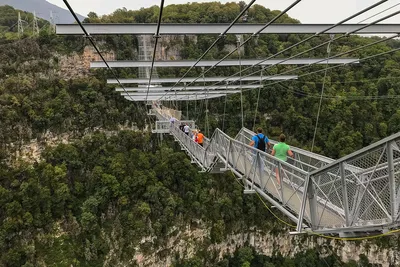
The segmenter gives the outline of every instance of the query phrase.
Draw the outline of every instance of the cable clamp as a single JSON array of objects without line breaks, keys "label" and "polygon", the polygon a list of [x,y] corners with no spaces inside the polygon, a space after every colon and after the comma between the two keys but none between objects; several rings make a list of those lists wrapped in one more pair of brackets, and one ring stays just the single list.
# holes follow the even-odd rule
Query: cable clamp
[{"label": "cable clamp", "polygon": [[155,39],[161,38],[161,37],[160,33],[159,35],[154,34],[153,37],[153,38],[157,38]]}]

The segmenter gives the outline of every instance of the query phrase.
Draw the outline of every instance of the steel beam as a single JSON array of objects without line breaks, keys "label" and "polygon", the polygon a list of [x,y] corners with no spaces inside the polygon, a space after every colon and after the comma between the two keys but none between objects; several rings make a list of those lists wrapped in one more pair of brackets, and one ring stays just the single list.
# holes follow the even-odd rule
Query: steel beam
[{"label": "steel beam", "polygon": [[[299,65],[322,64],[324,65],[329,64],[343,64],[358,63],[356,58],[336,58],[328,60],[324,60],[321,58],[303,58],[291,59],[287,60],[283,58],[276,59],[267,60],[258,65],[264,66],[265,65]],[[241,62],[238,60],[233,60],[225,60],[219,63],[218,64],[219,60],[203,60],[197,63],[196,67],[212,67],[218,63],[217,67],[238,66],[241,64],[243,66],[250,66],[258,64],[263,59],[242,59]],[[152,66],[152,61],[107,61],[108,65],[112,68],[125,68],[148,67]],[[196,62],[191,60],[178,60],[174,61],[154,61],[154,67],[161,68],[180,67],[180,68],[193,66]],[[90,63],[90,68],[107,68],[106,64],[102,61],[95,61]]]},{"label": "steel beam", "polygon": [[[209,99],[221,97],[227,95],[225,94],[215,94],[217,95],[200,96],[202,95],[189,96],[191,95],[181,96],[177,96],[177,97],[170,95],[172,96],[164,96],[161,100],[162,101],[167,101],[171,100],[176,101],[185,101]],[[125,99],[132,101],[146,101],[146,96],[144,95],[142,96],[124,96]],[[147,101],[153,101],[160,100],[160,98],[160,96],[154,96],[150,95],[147,97]]]},{"label": "steel beam", "polygon": [[[168,91],[172,92],[177,91],[179,92],[184,91],[200,91],[203,93],[210,91],[210,92],[218,88],[218,90],[220,91],[229,92],[231,88],[232,89],[255,89],[260,87],[260,85],[230,85],[223,88],[220,88],[219,89],[217,85],[215,88],[209,87],[205,88],[204,86],[200,86],[180,87],[176,87],[172,89],[171,91],[172,87],[150,87],[149,92],[160,92],[164,93]],[[127,87],[123,88],[116,88],[115,90],[118,92],[135,92],[133,91],[140,92],[145,92],[147,91],[147,87]]]},{"label": "steel beam", "polygon": [[[90,35],[113,35],[117,34],[121,35],[125,34],[132,35],[154,35],[157,28],[157,24],[82,24]],[[210,24],[161,24],[160,35],[188,35],[211,34],[221,34],[230,25],[226,23]],[[265,34],[314,34],[323,31],[329,27],[333,26],[333,24],[271,24],[260,33]],[[400,24],[374,24],[361,30],[356,34],[389,34],[398,33],[400,28]],[[260,30],[266,24],[246,24],[242,23],[233,25],[228,34],[252,34]],[[83,35],[82,29],[76,24],[56,24],[56,33],[62,35]],[[326,34],[343,34],[354,31],[368,24],[341,24],[326,32]]]},{"label": "steel beam", "polygon": [[[242,78],[242,81],[246,81],[275,80],[290,80],[297,79],[297,75],[283,75],[279,76],[263,76],[262,79],[258,76],[251,76]],[[194,77],[190,77],[182,79],[181,82],[184,83],[192,82],[197,79],[199,83],[200,82],[217,82],[226,79],[226,81],[235,81],[240,79],[239,75],[234,77],[205,77],[205,79],[198,79]],[[119,79],[121,84],[148,84],[148,79]],[[152,79],[152,83],[156,84],[161,83],[174,83],[178,82],[181,78],[160,78],[156,79]],[[108,79],[107,82],[109,84],[119,84],[116,79]]]},{"label": "steel beam", "polygon": [[[211,91],[207,92],[207,91],[202,90],[200,91],[181,91],[177,92],[171,91],[166,94],[166,92],[153,92],[149,91],[148,94],[151,95],[156,96],[160,96],[167,95],[165,96],[185,95],[196,95],[194,94],[201,95],[205,95],[224,94],[229,94],[238,93],[241,91],[239,90],[219,90]],[[121,95],[125,96],[129,96],[129,95],[133,96],[137,96],[146,95],[146,92],[132,92],[128,93],[122,92]]]}]

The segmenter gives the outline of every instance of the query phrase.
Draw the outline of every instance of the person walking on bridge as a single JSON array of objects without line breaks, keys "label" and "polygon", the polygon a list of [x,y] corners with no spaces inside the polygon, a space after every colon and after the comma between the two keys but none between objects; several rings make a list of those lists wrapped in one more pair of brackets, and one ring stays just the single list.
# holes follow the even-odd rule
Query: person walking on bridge
[{"label": "person walking on bridge", "polygon": [[[294,155],[289,146],[289,145],[286,144],[285,141],[286,138],[284,134],[282,134],[279,136],[279,140],[280,142],[278,144],[274,145],[271,155],[276,157],[279,160],[286,162],[287,160],[287,155],[288,155],[293,158],[294,158]],[[276,177],[279,188],[281,185],[280,177],[279,172],[279,168],[278,165],[275,169]]]},{"label": "person walking on bridge", "polygon": [[185,134],[189,136],[190,128],[187,124],[185,124],[184,129]]},{"label": "person walking on bridge", "polygon": [[[263,134],[263,130],[259,127],[256,131],[258,131],[256,135],[252,137],[252,140],[249,145],[254,147],[255,148],[264,152],[266,152],[266,147],[269,151],[271,145],[269,140],[268,137]],[[259,154],[254,152],[254,164],[258,164],[259,172],[260,176],[262,176],[262,175],[264,168],[263,163],[260,156],[257,155]],[[261,181],[261,177],[260,178]]]},{"label": "person walking on bridge", "polygon": [[197,137],[197,143],[201,146],[203,146],[204,136],[200,130],[198,130]]},{"label": "person walking on bridge", "polygon": [[[271,145],[269,140],[268,137],[263,134],[263,129],[259,127],[258,129],[257,127],[257,133],[256,135],[252,137],[252,140],[249,145],[254,147],[264,152],[268,151],[270,149]],[[266,149],[267,147],[267,151]]]}]

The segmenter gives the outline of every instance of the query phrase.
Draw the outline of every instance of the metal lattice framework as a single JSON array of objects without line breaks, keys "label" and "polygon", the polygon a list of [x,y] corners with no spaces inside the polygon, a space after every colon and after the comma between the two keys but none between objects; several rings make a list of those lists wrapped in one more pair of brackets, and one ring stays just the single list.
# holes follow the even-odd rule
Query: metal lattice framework
[{"label": "metal lattice framework", "polygon": [[[400,222],[400,133],[393,135],[343,158],[339,160],[335,160],[294,147],[291,148],[295,155],[293,160],[286,162],[280,161],[270,155],[247,145],[255,133],[245,128],[241,129],[235,138],[230,137],[217,128],[211,138],[201,147],[174,125],[169,122],[170,112],[155,108],[151,113],[157,116],[160,131],[156,128],[153,132],[170,132],[195,163],[199,165],[203,171],[218,172],[230,170],[247,184],[248,192],[257,192],[297,224],[297,231],[302,232],[306,227],[317,233],[335,233],[343,236],[369,232],[386,231],[398,226]],[[281,180],[281,188],[277,183],[275,171],[277,167]]]}]

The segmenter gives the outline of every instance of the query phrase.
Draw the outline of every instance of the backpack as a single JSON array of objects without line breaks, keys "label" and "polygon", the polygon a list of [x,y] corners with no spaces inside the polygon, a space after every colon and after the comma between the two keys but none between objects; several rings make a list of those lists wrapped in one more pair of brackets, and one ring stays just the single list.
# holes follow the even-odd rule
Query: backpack
[{"label": "backpack", "polygon": [[265,152],[266,150],[266,148],[265,135],[264,138],[261,138],[258,134],[256,135],[258,139],[257,148],[258,149]]}]

